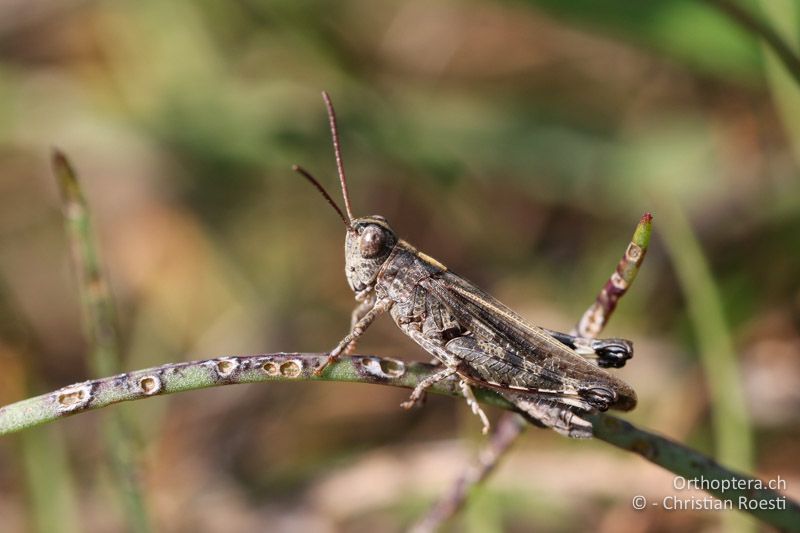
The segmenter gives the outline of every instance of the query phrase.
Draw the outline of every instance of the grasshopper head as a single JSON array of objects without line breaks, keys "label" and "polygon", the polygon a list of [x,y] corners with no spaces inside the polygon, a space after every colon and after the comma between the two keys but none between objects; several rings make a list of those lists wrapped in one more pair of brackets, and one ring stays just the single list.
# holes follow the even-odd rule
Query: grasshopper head
[{"label": "grasshopper head", "polygon": [[345,210],[343,211],[318,181],[309,173],[301,167],[294,165],[293,169],[305,177],[318,190],[337,213],[347,229],[345,244],[346,276],[351,289],[358,294],[373,287],[381,267],[385,263],[397,241],[397,237],[384,217],[376,215],[358,218],[353,217],[342,159],[335,113],[328,93],[322,93],[327,108],[339,178],[343,197]]},{"label": "grasshopper head", "polygon": [[348,282],[352,290],[357,293],[365,290],[373,286],[381,267],[389,257],[390,253],[397,241],[397,237],[384,218],[377,215],[353,219],[351,227],[347,229],[345,244],[345,271]]}]

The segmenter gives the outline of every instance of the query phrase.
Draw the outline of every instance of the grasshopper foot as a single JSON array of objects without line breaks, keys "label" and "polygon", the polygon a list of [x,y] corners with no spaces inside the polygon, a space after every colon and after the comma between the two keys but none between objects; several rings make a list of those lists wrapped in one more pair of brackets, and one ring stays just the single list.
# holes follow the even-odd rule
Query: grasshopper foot
[{"label": "grasshopper foot", "polygon": [[410,398],[402,403],[399,405],[404,409],[409,410],[415,407],[420,406],[425,402],[426,397],[426,393],[424,391],[415,397],[413,392]]},{"label": "grasshopper foot", "polygon": [[415,407],[420,406],[424,403],[427,395],[426,390],[431,384],[428,380],[424,380],[417,385],[408,399],[400,404],[403,409],[409,410]]},{"label": "grasshopper foot", "polygon": [[339,353],[334,353],[337,351],[332,351],[328,356],[325,362],[318,368],[314,370],[313,374],[317,377],[321,376],[326,368],[332,363],[339,359]]}]

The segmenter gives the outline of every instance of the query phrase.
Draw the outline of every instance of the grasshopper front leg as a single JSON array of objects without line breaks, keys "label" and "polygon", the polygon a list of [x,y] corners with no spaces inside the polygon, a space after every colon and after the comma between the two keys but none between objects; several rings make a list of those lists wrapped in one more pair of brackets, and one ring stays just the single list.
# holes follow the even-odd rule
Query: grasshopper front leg
[{"label": "grasshopper front leg", "polygon": [[[360,294],[356,296],[356,300],[361,301],[354,309],[351,315],[351,330],[353,330],[356,326],[375,305],[376,297],[374,290],[362,295]],[[353,353],[357,345],[357,339],[353,339],[345,349],[344,351],[345,355],[349,355]]]},{"label": "grasshopper front leg", "polygon": [[376,318],[391,308],[393,301],[386,299],[382,300],[376,300],[373,306],[360,319],[352,328],[349,334],[345,336],[329,354],[327,359],[323,365],[315,370],[314,374],[318,376],[322,374],[326,367],[338,358],[341,353],[353,342],[360,337]]}]

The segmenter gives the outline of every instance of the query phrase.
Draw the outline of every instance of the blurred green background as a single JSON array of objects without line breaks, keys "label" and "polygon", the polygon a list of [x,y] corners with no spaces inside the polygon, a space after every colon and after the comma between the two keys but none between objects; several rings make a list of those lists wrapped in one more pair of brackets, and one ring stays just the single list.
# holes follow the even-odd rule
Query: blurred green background
[{"label": "blurred green background", "polygon": [[[128,369],[220,355],[331,349],[347,331],[353,300],[343,275],[343,227],[317,194],[289,168],[300,162],[336,193],[335,166],[320,90],[329,90],[336,106],[355,214],[383,214],[406,239],[497,296],[535,324],[568,331],[615,267],[642,212],[653,211],[655,236],[641,274],[604,334],[633,339],[638,354],[619,374],[639,392],[640,406],[627,418],[712,454],[744,457],[741,468],[766,478],[786,478],[788,495],[800,496],[800,232],[800,96],[793,82],[761,44],[709,1],[376,1],[165,1],[3,0],[0,14],[0,405],[89,378],[79,303],[48,153],[56,145],[70,156],[83,180],[117,302]],[[146,501],[156,531],[399,531],[440,495],[483,441],[478,422],[461,401],[431,397],[423,409],[407,413],[398,407],[408,391],[357,385],[318,383],[226,387],[116,406],[135,421]],[[708,530],[719,527],[721,512],[632,511],[631,497],[673,495],[672,474],[599,442],[574,442],[547,431],[530,430],[450,529],[461,531]],[[101,465],[100,411],[0,441],[0,530],[10,531],[115,531],[126,527],[106,468]],[[361,341],[359,352],[428,360],[388,319],[381,319]],[[797,43],[800,6],[791,1],[740,3]],[[734,379],[716,400],[708,379]],[[713,428],[720,423],[737,435],[721,443]],[[748,431],[756,444],[748,466]]]}]

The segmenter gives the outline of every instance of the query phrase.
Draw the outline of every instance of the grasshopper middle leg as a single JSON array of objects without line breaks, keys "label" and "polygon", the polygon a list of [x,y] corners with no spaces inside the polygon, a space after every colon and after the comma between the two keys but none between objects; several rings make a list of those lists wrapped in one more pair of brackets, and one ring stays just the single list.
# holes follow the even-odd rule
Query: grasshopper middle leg
[{"label": "grasshopper middle leg", "polygon": [[433,385],[442,380],[454,375],[457,371],[457,367],[445,367],[445,368],[420,381],[414,389],[409,399],[402,403],[401,406],[406,409],[409,409],[422,402],[426,393],[425,391]]},{"label": "grasshopper middle leg", "polygon": [[[413,391],[409,399],[400,404],[402,408],[409,409],[422,402],[426,394],[426,390],[438,382],[448,378],[458,372],[458,367],[445,366],[446,367],[419,382]],[[487,434],[490,427],[488,417],[479,405],[470,385],[465,380],[461,379],[459,385],[471,411],[480,418],[483,425],[482,434]]]}]

